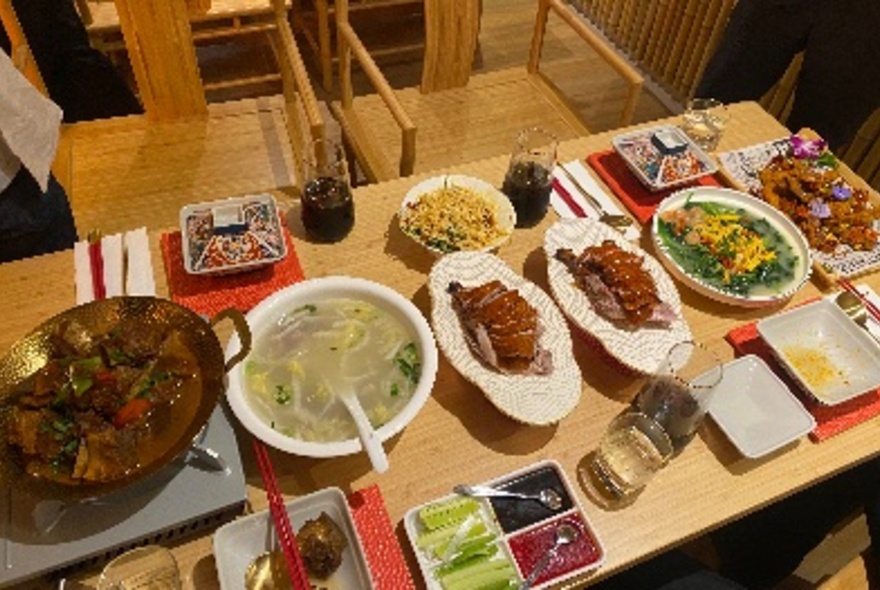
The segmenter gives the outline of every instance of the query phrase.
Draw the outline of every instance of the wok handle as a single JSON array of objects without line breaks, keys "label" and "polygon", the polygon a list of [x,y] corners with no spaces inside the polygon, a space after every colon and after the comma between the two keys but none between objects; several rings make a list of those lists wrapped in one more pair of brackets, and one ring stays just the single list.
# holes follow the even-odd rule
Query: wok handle
[{"label": "wok handle", "polygon": [[224,319],[230,319],[233,324],[241,345],[240,349],[237,353],[227,360],[224,368],[227,373],[250,353],[252,346],[252,335],[248,324],[244,316],[239,310],[232,308],[228,308],[217,313],[209,322],[212,327]]}]

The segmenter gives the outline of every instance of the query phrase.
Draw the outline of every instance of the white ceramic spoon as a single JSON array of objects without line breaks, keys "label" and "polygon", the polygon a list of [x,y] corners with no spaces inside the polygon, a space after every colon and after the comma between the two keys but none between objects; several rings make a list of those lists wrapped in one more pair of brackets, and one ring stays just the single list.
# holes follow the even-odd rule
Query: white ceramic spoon
[{"label": "white ceramic spoon", "polygon": [[368,418],[349,382],[345,381],[336,381],[331,384],[334,393],[346,407],[356,425],[361,442],[372,464],[374,470],[379,474],[387,471],[389,464],[382,442],[370,423]]}]

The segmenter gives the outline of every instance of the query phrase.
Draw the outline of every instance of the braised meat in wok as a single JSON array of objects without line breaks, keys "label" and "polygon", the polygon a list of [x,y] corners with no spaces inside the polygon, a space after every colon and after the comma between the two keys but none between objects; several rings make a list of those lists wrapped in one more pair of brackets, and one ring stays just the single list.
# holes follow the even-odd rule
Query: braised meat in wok
[{"label": "braised meat in wok", "polygon": [[[192,388],[200,388],[198,363],[179,332],[169,327],[134,321],[121,322],[102,334],[93,334],[75,320],[60,323],[50,337],[52,353],[46,364],[20,386],[21,390],[12,398],[14,403],[7,427],[8,441],[18,452],[27,475],[72,485],[107,482],[122,478],[150,460],[164,446],[160,441],[171,424],[175,402],[199,393]],[[176,405],[186,406],[188,401]]]}]

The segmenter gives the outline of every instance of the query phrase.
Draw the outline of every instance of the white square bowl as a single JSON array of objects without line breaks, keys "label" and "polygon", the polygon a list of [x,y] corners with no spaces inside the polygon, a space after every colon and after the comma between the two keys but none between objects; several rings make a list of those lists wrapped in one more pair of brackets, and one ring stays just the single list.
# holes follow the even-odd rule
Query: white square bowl
[{"label": "white square bowl", "polygon": [[757,328],[759,334],[769,346],[780,363],[802,388],[822,404],[835,405],[856,397],[880,386],[880,345],[864,330],[855,324],[835,303],[822,299],[758,321]]},{"label": "white square bowl", "polygon": [[[323,583],[332,588],[368,589],[373,587],[370,571],[344,494],[339,488],[329,487],[286,503],[287,511],[294,531],[299,530],[307,520],[316,518],[324,511],[331,517],[345,534],[348,544],[344,550],[341,566]],[[215,533],[213,539],[214,552],[221,590],[243,590],[247,570],[252,561],[261,554],[278,545],[268,511],[264,510],[235,520],[220,527]]]},{"label": "white square bowl", "polygon": [[816,424],[815,419],[794,396],[785,384],[759,356],[746,355],[724,365],[723,378],[713,393],[709,412],[719,427],[745,457],[758,458],[781,448],[813,430]]}]

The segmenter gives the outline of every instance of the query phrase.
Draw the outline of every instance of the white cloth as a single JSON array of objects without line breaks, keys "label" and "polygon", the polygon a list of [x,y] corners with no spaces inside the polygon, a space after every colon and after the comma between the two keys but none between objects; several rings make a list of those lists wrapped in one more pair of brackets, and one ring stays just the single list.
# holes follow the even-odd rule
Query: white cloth
[{"label": "white cloth", "polygon": [[[0,137],[5,146],[0,146],[0,166],[3,170],[0,174],[0,183],[9,172],[9,166],[16,158],[28,169],[43,191],[47,190],[50,170],[58,145],[62,112],[56,104],[41,94],[17,69],[7,54],[0,49]],[[8,149],[7,153],[3,153],[4,147]],[[13,159],[8,152],[15,154]]]}]

